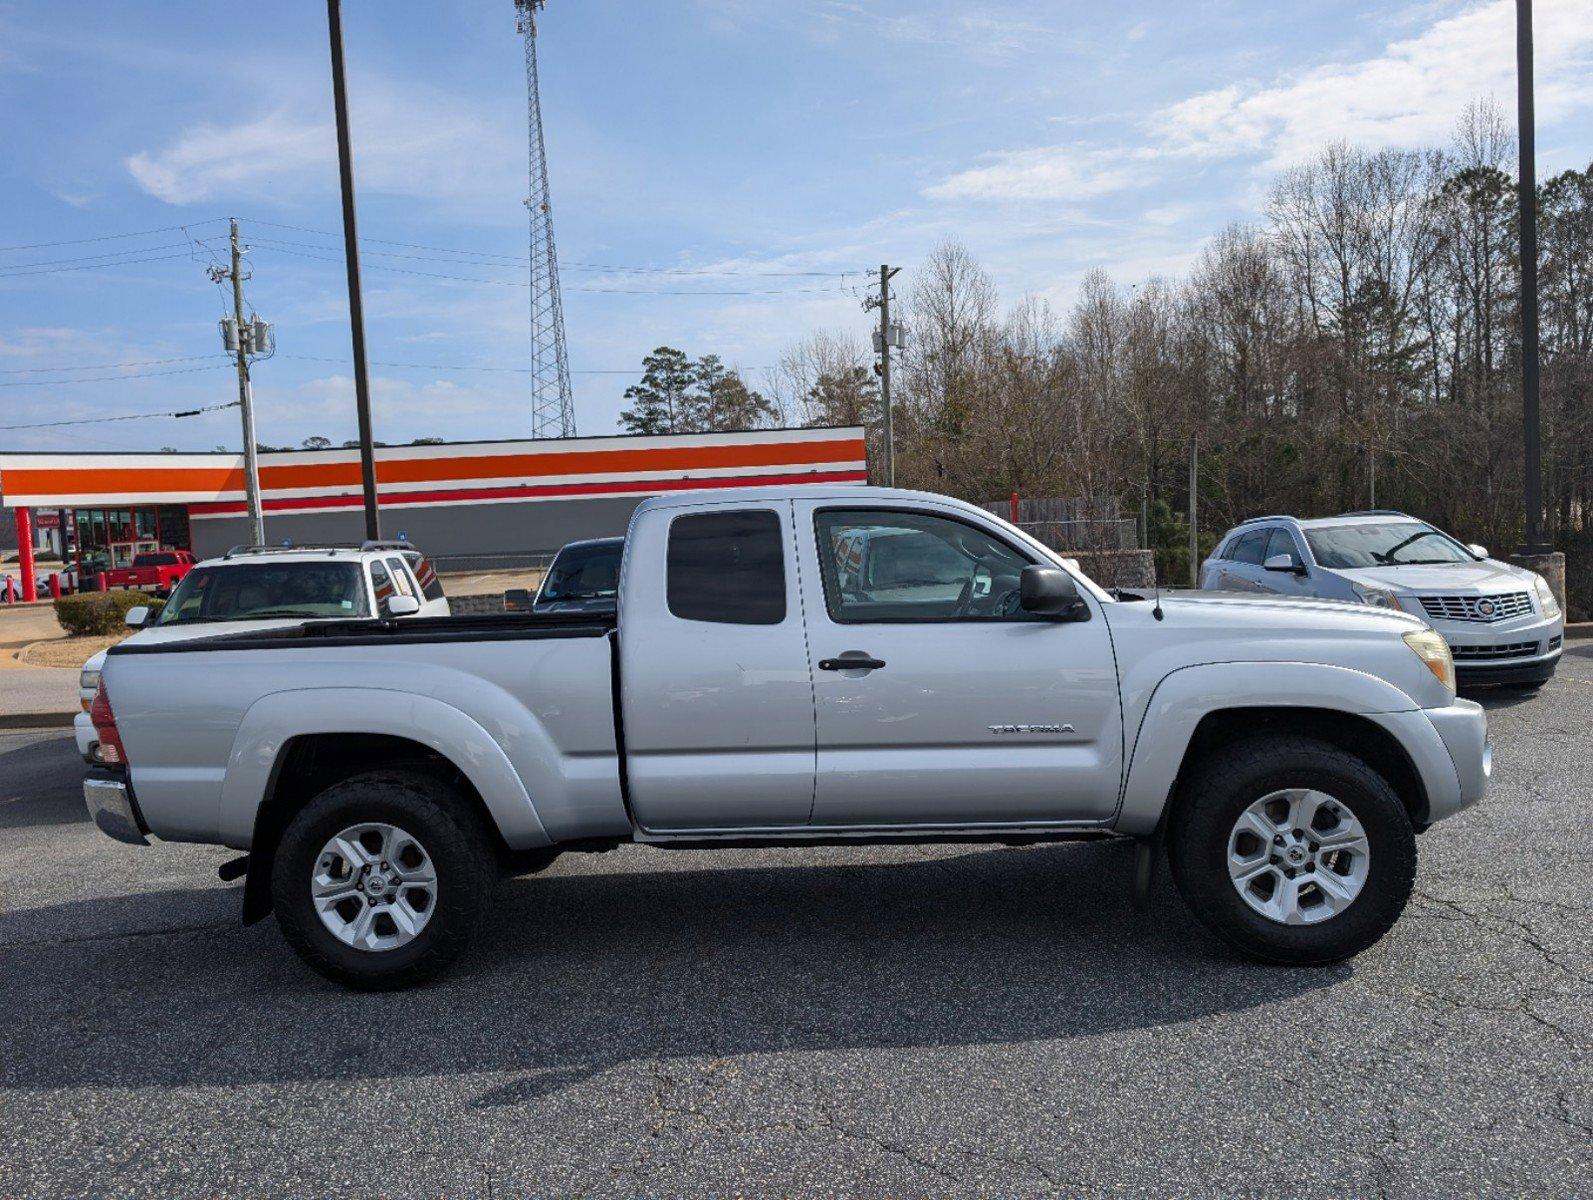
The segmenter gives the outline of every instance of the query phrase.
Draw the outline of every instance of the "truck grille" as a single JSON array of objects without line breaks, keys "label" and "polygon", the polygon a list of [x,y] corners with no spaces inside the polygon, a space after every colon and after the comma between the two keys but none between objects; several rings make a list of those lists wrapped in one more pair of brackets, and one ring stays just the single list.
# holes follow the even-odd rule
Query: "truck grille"
[{"label": "truck grille", "polygon": [[1534,656],[1538,650],[1538,643],[1533,641],[1507,644],[1467,646],[1452,646],[1452,656],[1456,662],[1490,660]]},{"label": "truck grille", "polygon": [[1420,596],[1420,602],[1428,616],[1440,619],[1474,622],[1494,622],[1530,613],[1532,609],[1530,594],[1525,591],[1484,596]]}]

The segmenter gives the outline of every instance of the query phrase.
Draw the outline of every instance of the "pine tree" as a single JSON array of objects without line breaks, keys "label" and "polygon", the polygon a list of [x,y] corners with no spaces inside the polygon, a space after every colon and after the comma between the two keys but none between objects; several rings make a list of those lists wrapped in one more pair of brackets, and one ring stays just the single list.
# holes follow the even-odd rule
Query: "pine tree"
[{"label": "pine tree", "polygon": [[696,378],[694,365],[684,352],[662,345],[643,359],[643,379],[625,391],[624,398],[632,404],[620,414],[621,423],[628,433],[650,435],[687,431],[684,419],[688,414],[688,397]]}]

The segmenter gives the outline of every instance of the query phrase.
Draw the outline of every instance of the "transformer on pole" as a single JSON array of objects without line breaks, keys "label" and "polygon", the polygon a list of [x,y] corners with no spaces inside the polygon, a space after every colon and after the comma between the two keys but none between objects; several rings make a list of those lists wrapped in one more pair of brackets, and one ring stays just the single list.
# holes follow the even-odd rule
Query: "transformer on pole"
[{"label": "transformer on pole", "polygon": [[576,433],[551,208],[550,192],[540,106],[536,40],[536,15],[546,0],[515,0],[517,30],[524,38],[528,104],[530,188],[526,203],[530,218],[530,304],[532,415],[532,436],[536,438],[572,437]]}]

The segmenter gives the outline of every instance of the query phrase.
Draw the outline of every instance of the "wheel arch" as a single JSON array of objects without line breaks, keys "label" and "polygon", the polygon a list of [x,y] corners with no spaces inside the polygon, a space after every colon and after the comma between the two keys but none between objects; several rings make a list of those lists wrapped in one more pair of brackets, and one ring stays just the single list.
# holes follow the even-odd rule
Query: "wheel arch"
[{"label": "wheel arch", "polygon": [[1388,782],[1404,806],[1417,830],[1427,827],[1430,804],[1425,782],[1405,748],[1393,734],[1369,717],[1333,708],[1297,707],[1237,707],[1212,711],[1201,718],[1186,748],[1169,797],[1169,806],[1175,803],[1184,782],[1199,764],[1219,749],[1245,737],[1290,734],[1315,738],[1358,758]]},{"label": "wheel arch", "polygon": [[1286,732],[1315,737],[1357,756],[1384,777],[1400,797],[1418,830],[1428,825],[1436,788],[1458,788],[1452,762],[1432,727],[1408,696],[1383,680],[1346,668],[1315,664],[1265,663],[1210,664],[1173,672],[1158,685],[1145,707],[1131,754],[1116,823],[1118,831],[1141,836],[1151,835],[1162,821],[1189,770],[1216,747],[1248,734]]},{"label": "wheel arch", "polygon": [[223,785],[219,822],[224,842],[250,851],[250,868],[245,890],[245,923],[261,919],[270,909],[270,862],[283,829],[304,804],[337,781],[372,769],[401,768],[443,779],[456,789],[506,855],[552,844],[519,776],[502,749],[480,724],[458,709],[426,696],[366,689],[317,689],[273,694],[258,701],[245,716],[236,735]]}]

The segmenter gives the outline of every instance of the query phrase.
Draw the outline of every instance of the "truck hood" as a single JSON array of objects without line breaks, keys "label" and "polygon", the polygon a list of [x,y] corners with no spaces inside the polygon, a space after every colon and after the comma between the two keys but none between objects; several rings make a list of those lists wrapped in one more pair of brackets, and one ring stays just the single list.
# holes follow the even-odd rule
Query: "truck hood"
[{"label": "truck hood", "polygon": [[1164,623],[1206,627],[1214,626],[1213,615],[1234,630],[1303,631],[1313,635],[1328,635],[1339,629],[1361,633],[1381,629],[1397,636],[1425,625],[1419,618],[1385,608],[1378,608],[1356,602],[1306,597],[1291,597],[1232,592],[1204,591],[1163,596]]},{"label": "truck hood", "polygon": [[1151,600],[1106,603],[1101,610],[1110,628],[1124,692],[1137,694],[1182,668],[1215,664],[1281,662],[1343,668],[1382,679],[1409,698],[1409,707],[1437,707],[1451,702],[1452,696],[1402,638],[1427,627],[1424,621],[1408,613],[1351,602],[1216,592],[1193,592],[1162,597],[1163,620],[1156,620]]},{"label": "truck hood", "polygon": [[1335,574],[1356,583],[1389,590],[1462,595],[1496,594],[1503,591],[1531,590],[1533,586],[1532,572],[1492,559],[1479,562],[1372,567],[1336,570]]}]

